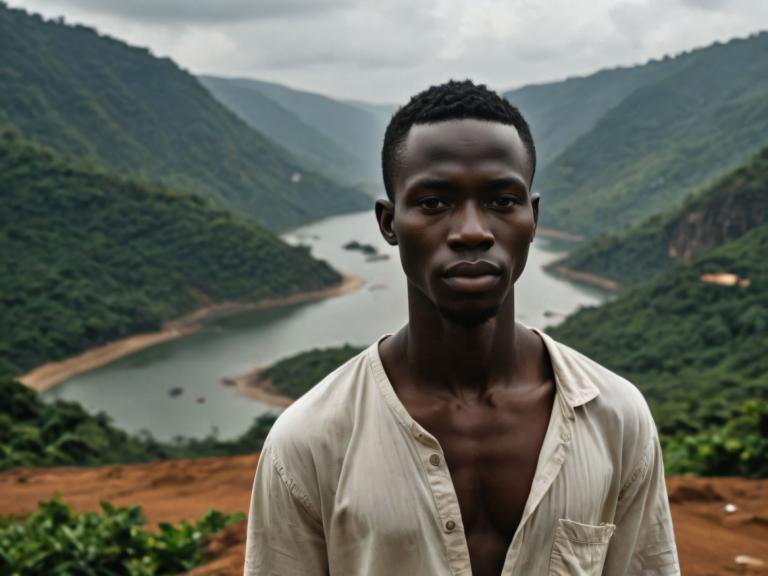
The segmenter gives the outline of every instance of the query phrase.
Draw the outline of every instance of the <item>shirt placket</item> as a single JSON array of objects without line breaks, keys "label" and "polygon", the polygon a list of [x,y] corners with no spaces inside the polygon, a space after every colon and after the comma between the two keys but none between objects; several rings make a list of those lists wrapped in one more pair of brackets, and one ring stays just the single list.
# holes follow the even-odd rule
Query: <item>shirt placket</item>
[{"label": "shirt placket", "polygon": [[562,396],[558,394],[556,405],[551,415],[553,422],[542,447],[542,458],[536,472],[522,517],[509,548],[507,554],[501,576],[511,576],[516,573],[516,564],[524,542],[526,524],[533,515],[547,492],[560,472],[570,450],[573,437],[575,418],[574,409],[566,403]]},{"label": "shirt placket", "polygon": [[418,443],[418,453],[430,487],[434,500],[447,557],[451,572],[455,576],[471,576],[471,566],[468,548],[458,500],[448,468],[446,464],[443,452],[437,440],[414,422],[411,428],[414,436]]}]

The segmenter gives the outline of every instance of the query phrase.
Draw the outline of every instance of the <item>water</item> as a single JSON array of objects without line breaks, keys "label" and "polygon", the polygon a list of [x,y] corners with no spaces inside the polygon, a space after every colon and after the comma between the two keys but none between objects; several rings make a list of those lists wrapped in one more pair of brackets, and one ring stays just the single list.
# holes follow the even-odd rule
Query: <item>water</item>
[{"label": "water", "polygon": [[[346,343],[367,345],[384,333],[397,331],[407,320],[407,302],[404,278],[395,249],[380,237],[373,213],[359,213],[325,220],[297,230],[283,237],[289,242],[310,245],[314,256],[326,260],[337,270],[364,278],[365,284],[357,291],[320,301],[244,313],[207,322],[205,330],[184,338],[155,346],[63,382],[46,393],[47,397],[78,401],[93,412],[103,411],[111,416],[115,425],[130,432],[149,430],[157,439],[170,439],[175,436],[202,437],[216,430],[221,438],[239,435],[261,414],[277,409],[235,394],[233,389],[220,385],[221,378],[238,375],[300,351]],[[597,304],[606,298],[603,293],[570,283],[544,273],[542,265],[560,256],[544,239],[537,239],[532,246],[526,270],[516,288],[517,318],[530,325],[542,327],[556,322],[580,306]],[[367,263],[362,252],[345,250],[341,247],[351,240],[372,244],[391,259]],[[168,392],[173,387],[182,387],[182,394],[172,398]]]}]

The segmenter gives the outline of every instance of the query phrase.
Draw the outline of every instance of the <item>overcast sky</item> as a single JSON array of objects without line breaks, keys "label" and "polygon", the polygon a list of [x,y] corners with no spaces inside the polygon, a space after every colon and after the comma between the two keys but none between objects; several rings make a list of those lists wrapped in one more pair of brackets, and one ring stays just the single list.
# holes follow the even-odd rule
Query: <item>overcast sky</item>
[{"label": "overcast sky", "polygon": [[452,78],[471,78],[501,90],[593,72],[601,68],[645,62],[653,58],[768,29],[768,0],[8,0],[8,4],[53,17],[64,16],[66,21],[86,24],[129,43],[149,47],[155,55],[169,56],[190,72],[265,79],[341,98],[398,104],[426,86]]}]

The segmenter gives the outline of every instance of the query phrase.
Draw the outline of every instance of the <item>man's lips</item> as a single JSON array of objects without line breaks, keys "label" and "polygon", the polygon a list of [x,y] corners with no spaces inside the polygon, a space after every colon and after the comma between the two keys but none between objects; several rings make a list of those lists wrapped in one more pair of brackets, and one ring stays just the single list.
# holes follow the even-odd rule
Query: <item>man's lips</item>
[{"label": "man's lips", "polygon": [[455,263],[447,267],[443,274],[445,281],[453,290],[464,293],[480,293],[488,291],[494,288],[498,283],[502,276],[502,268],[498,265],[488,261],[481,260],[472,262],[468,261],[463,261]]},{"label": "man's lips", "polygon": [[496,276],[501,275],[502,271],[501,267],[491,262],[484,260],[479,260],[474,262],[466,261],[462,261],[452,264],[446,268],[443,274],[446,278],[459,277],[465,277],[474,278],[484,276]]}]

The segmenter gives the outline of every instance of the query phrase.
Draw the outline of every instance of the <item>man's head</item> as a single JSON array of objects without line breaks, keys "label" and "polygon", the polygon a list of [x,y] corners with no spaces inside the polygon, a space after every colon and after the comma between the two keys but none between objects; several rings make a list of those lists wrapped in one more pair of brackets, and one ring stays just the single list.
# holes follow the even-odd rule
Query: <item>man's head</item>
[{"label": "man's head", "polygon": [[390,244],[399,246],[401,262],[409,283],[409,299],[419,299],[422,308],[432,305],[442,317],[466,326],[478,325],[496,316],[505,303],[512,303],[512,286],[523,271],[538,219],[538,197],[529,192],[535,168],[535,150],[528,126],[516,108],[486,88],[466,82],[452,82],[431,88],[417,95],[394,115],[387,130],[382,154],[385,184],[389,200],[377,202],[376,211],[382,235]]},{"label": "man's head", "polygon": [[483,85],[475,85],[471,80],[457,81],[452,80],[441,85],[431,87],[413,96],[407,105],[400,108],[392,117],[385,132],[382,154],[382,167],[385,190],[390,200],[394,199],[394,180],[396,175],[399,152],[412,126],[422,124],[431,124],[450,120],[469,119],[482,120],[514,126],[528,151],[531,171],[531,187],[536,165],[536,150],[528,124],[517,108],[496,93],[488,89]]}]

